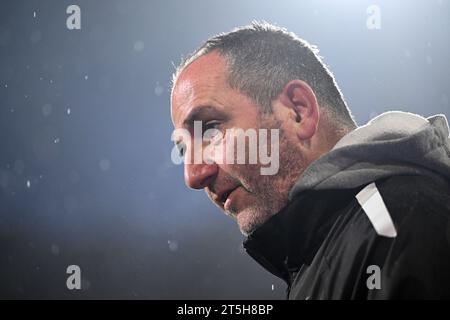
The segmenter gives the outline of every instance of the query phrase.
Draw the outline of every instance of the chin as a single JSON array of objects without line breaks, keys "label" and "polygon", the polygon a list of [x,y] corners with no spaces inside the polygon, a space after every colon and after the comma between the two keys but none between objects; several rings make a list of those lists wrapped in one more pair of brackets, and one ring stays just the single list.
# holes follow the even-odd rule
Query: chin
[{"label": "chin", "polygon": [[270,214],[264,211],[260,210],[256,210],[252,208],[247,208],[238,213],[237,218],[236,216],[237,223],[241,232],[245,236],[249,235],[266,221],[270,218]]}]

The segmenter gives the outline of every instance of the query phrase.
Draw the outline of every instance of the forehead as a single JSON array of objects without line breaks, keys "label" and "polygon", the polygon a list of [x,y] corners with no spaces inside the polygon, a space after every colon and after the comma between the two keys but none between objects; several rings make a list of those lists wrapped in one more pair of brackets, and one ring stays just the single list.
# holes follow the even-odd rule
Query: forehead
[{"label": "forehead", "polygon": [[196,107],[204,105],[221,105],[230,93],[230,90],[226,84],[226,60],[216,52],[211,52],[197,59],[184,69],[176,81],[172,95],[172,104],[171,106],[172,120],[175,126],[179,127],[184,118],[193,111]]}]

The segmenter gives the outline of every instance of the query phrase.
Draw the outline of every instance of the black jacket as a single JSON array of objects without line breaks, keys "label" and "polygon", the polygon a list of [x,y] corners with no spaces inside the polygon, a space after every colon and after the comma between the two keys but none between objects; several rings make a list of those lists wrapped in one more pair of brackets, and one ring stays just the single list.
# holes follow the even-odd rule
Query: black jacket
[{"label": "black jacket", "polygon": [[[273,217],[248,237],[244,244],[246,251],[266,269],[284,280],[288,284],[287,295],[289,299],[450,299],[450,184],[421,176],[395,176],[374,182],[390,214],[397,233],[395,237],[386,237],[378,234],[368,216],[355,197],[364,187],[347,190],[333,190],[307,191],[292,200],[287,207]],[[368,266],[379,266],[380,278],[379,288],[367,285],[368,281],[373,284],[371,276],[376,273]]]}]

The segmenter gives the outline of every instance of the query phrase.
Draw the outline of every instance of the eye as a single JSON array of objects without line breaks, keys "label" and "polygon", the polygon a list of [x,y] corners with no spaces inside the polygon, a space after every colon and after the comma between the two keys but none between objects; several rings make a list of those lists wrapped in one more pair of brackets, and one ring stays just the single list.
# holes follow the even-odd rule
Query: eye
[{"label": "eye", "polygon": [[180,158],[183,158],[185,154],[186,150],[186,144],[182,142],[178,142],[177,144],[176,142],[176,145]]},{"label": "eye", "polygon": [[205,140],[209,140],[211,142],[218,142],[218,138],[219,140],[221,136],[220,132],[221,134],[220,128],[222,124],[220,121],[217,120],[207,121],[203,128],[203,137]]},{"label": "eye", "polygon": [[219,129],[219,128],[221,124],[222,123],[218,120],[213,120],[206,122],[204,126],[204,131],[211,129]]}]

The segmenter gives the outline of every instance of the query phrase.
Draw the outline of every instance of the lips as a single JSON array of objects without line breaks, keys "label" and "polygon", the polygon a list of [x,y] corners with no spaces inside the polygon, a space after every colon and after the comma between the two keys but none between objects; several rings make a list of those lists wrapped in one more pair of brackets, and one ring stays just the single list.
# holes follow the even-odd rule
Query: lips
[{"label": "lips", "polygon": [[222,205],[224,205],[231,193],[239,187],[234,187],[232,188],[227,190],[221,193],[220,197],[219,198]]}]

